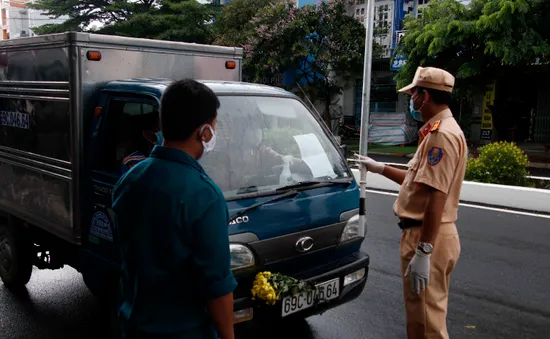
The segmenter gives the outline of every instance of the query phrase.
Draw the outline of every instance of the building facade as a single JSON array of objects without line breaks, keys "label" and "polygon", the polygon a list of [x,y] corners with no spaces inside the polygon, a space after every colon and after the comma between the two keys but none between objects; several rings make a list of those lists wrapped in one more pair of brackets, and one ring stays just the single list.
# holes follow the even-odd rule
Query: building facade
[{"label": "building facade", "polygon": [[[378,43],[383,49],[382,55],[376,56],[380,58],[390,58],[392,51],[394,15],[395,0],[375,0],[374,21],[374,41]],[[368,1],[366,0],[355,0],[355,4],[350,6],[350,14],[364,25],[366,21],[366,16]]]},{"label": "building facade", "polygon": [[47,16],[41,11],[29,8],[28,5],[32,0],[0,0],[0,7],[2,31],[0,38],[2,40],[33,36],[35,35],[31,28],[47,24],[63,23],[66,19],[65,18],[53,19]]},{"label": "building facade", "polygon": [[[420,15],[421,17],[423,8],[429,5],[429,0],[374,0],[374,22],[373,41],[382,47],[381,55],[373,55],[370,106],[370,117],[369,142],[391,145],[412,143],[416,137],[417,124],[411,120],[408,114],[408,96],[397,92],[395,74],[406,61],[405,57],[397,57],[392,60],[400,39],[404,35],[403,26],[403,20],[408,13]],[[362,86],[363,80],[359,79],[355,84],[353,103],[353,114],[356,124],[360,123],[362,104]],[[362,23],[366,24],[366,13],[369,0],[356,0],[350,6],[349,13]],[[348,116],[347,121],[351,120]]]}]

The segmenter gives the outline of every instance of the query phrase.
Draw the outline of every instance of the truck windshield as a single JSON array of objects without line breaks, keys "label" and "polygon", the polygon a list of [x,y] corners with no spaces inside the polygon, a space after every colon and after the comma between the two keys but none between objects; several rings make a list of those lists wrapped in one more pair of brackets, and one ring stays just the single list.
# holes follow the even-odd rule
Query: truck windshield
[{"label": "truck windshield", "polygon": [[206,155],[200,162],[210,177],[219,185],[227,199],[235,198],[244,194],[270,192],[285,186],[307,181],[334,182],[334,180],[350,178],[345,161],[312,114],[300,101],[292,98],[257,96],[219,96],[220,104],[216,128],[217,139],[214,151]]}]

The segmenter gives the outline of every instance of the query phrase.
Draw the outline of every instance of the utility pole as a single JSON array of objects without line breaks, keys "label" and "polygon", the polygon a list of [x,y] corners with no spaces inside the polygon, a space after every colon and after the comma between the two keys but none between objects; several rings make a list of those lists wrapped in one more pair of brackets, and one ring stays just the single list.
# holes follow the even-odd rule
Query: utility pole
[{"label": "utility pole", "polygon": [[[367,11],[364,25],[366,34],[365,39],[364,66],[363,78],[362,101],[360,140],[359,154],[363,156],[367,156],[368,142],[368,130],[370,111],[371,76],[372,74],[372,54],[373,40],[375,0],[367,0]],[[359,228],[363,228],[365,224],[366,188],[367,169],[364,166],[360,165],[360,195],[359,218]]]},{"label": "utility pole", "polygon": [[372,65],[373,29],[374,31],[374,4],[375,0],[368,0],[367,5],[367,11],[364,25],[366,34],[365,40],[364,63],[362,98],[361,125],[360,136],[360,147],[359,151],[360,155],[367,155],[368,141],[368,129],[370,110],[370,97],[371,87]]}]

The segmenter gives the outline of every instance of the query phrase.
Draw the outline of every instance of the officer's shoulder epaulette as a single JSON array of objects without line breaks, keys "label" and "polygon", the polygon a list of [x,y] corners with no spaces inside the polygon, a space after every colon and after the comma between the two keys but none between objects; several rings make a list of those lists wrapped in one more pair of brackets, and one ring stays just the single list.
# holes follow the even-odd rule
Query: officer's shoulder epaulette
[{"label": "officer's shoulder epaulette", "polygon": [[441,124],[441,120],[437,120],[439,121],[436,121],[430,130],[430,132],[433,132],[438,130]]}]

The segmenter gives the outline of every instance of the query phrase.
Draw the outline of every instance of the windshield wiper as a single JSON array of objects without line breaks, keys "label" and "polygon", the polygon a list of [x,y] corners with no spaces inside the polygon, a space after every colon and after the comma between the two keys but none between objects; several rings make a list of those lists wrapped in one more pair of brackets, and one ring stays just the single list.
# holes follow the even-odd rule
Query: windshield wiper
[{"label": "windshield wiper", "polygon": [[250,186],[244,187],[239,188],[236,194],[239,195],[245,194],[258,192],[258,187],[254,185]]},{"label": "windshield wiper", "polygon": [[294,190],[292,190],[277,196],[273,198],[257,203],[245,208],[234,214],[229,218],[229,223],[230,223],[237,218],[252,210],[269,203],[273,202],[298,195],[298,191]]},{"label": "windshield wiper", "polygon": [[352,181],[351,179],[347,179],[341,180],[343,179],[337,180],[316,180],[304,181],[291,184],[277,188],[276,191],[280,191],[305,187],[312,186],[319,184],[328,184],[335,185],[340,184],[349,185]]}]

